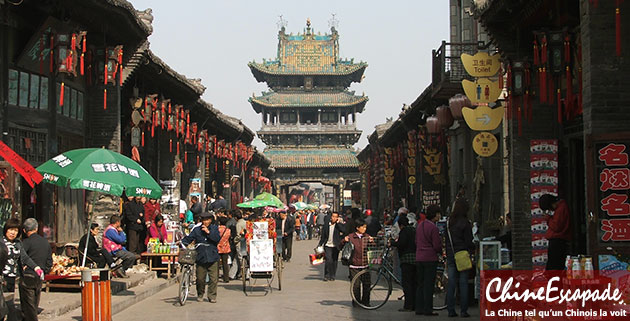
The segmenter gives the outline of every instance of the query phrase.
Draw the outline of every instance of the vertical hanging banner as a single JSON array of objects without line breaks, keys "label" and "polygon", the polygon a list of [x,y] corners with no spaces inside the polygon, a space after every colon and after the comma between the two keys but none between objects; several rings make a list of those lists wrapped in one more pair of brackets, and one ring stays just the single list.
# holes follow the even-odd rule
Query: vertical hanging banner
[{"label": "vertical hanging banner", "polygon": [[558,140],[530,140],[530,186],[531,212],[532,250],[532,261],[534,270],[541,270],[545,268],[548,258],[547,253],[548,245],[548,241],[545,237],[548,227],[544,212],[539,206],[539,200],[542,195],[547,194],[558,195]]},{"label": "vertical hanging banner", "polygon": [[630,163],[628,154],[630,150],[630,141],[614,141],[612,142],[599,142],[595,144],[596,156],[595,162],[596,178],[598,183],[597,196],[598,217],[600,218],[600,240],[603,242],[630,242],[630,203],[629,199],[630,187]]},{"label": "vertical hanging banner", "polygon": [[43,178],[42,174],[37,171],[34,167],[16,153],[9,147],[0,140],[0,156],[4,158],[7,162],[11,164],[17,172],[21,174],[28,184],[32,187],[41,182]]}]

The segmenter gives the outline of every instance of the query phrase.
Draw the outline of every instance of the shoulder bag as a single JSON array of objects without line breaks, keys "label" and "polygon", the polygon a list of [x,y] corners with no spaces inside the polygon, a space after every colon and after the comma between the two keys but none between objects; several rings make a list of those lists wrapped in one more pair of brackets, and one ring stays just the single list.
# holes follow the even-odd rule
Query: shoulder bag
[{"label": "shoulder bag", "polygon": [[455,252],[450,231],[449,223],[447,221],[447,231],[449,236],[449,240],[453,251],[457,270],[460,272],[465,271],[472,269],[472,261],[471,261],[469,252],[467,250],[463,250]]}]

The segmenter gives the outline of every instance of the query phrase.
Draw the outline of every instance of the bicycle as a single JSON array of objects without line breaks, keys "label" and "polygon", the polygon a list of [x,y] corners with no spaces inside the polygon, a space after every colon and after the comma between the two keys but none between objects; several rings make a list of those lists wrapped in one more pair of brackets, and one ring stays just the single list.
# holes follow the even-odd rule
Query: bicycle
[{"label": "bicycle", "polygon": [[[395,275],[391,250],[391,246],[387,245],[383,250],[372,250],[375,257],[368,256],[369,267],[357,273],[351,281],[350,287],[350,291],[353,302],[363,308],[369,310],[375,310],[386,304],[393,291],[392,281],[402,287],[402,281]],[[441,262],[438,265],[433,296],[433,310],[442,310],[446,308],[446,298],[448,277],[445,266],[445,262]],[[361,287],[361,280],[367,278],[370,283],[370,299],[368,303],[362,302],[356,298],[353,290],[355,286]],[[382,256],[379,256],[382,251]]]},{"label": "bicycle", "polygon": [[196,250],[192,249],[182,248],[179,252],[178,257],[178,261],[181,266],[181,273],[179,277],[179,282],[178,301],[181,306],[185,305],[187,299],[189,295],[190,288],[194,282],[192,279],[195,275],[193,272],[193,268],[195,264],[196,258]]}]

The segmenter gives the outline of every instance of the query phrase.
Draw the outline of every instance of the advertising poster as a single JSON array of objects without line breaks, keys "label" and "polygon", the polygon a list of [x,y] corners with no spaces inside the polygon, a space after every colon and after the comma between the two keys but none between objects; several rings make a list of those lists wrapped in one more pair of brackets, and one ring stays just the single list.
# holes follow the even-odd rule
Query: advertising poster
[{"label": "advertising poster", "polygon": [[616,141],[614,142],[600,142],[595,145],[596,151],[595,159],[596,177],[598,185],[597,194],[598,216],[600,220],[599,240],[603,242],[630,242],[630,163],[628,153],[630,149],[630,142],[626,141]]},{"label": "advertising poster", "polygon": [[548,227],[544,213],[540,208],[538,202],[542,195],[547,194],[558,195],[558,140],[530,140],[530,188],[531,210],[532,250],[532,262],[535,270],[541,270],[545,268],[547,261],[547,257],[548,241],[545,237]]},{"label": "advertising poster", "polygon": [[250,242],[250,271],[255,272],[269,272],[273,271],[273,240],[269,239],[252,239]]}]

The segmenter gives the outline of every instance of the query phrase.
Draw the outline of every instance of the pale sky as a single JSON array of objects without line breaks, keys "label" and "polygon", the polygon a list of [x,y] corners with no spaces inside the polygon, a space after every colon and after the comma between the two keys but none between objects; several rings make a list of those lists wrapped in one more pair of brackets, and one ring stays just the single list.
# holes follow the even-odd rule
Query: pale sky
[{"label": "pale sky", "polygon": [[[161,0],[130,0],[137,10],[153,8],[153,34],[149,37],[151,50],[175,70],[189,78],[201,78],[206,89],[203,98],[224,113],[240,119],[255,132],[261,128],[261,116],[254,111],[247,100],[254,93],[258,95],[267,89],[266,85],[256,81],[246,64],[253,60],[260,61],[264,58],[276,58],[278,23],[280,14],[288,22],[287,33],[302,33],[309,17],[315,32],[330,32],[329,21],[333,13],[337,16],[341,58],[354,58],[355,62],[365,61],[369,64],[362,82],[353,84],[350,88],[360,95],[364,92],[370,98],[363,113],[357,116],[357,127],[364,132],[355,147],[362,148],[367,145],[367,136],[373,132],[375,125],[385,122],[386,117],[398,117],[403,103],[411,104],[431,82],[431,50],[439,47],[442,40],[448,40],[449,24],[448,1],[418,0],[361,1],[357,0],[282,1],[278,0],[260,1],[249,0],[219,1],[187,0],[183,1]],[[264,145],[257,137],[253,143],[261,149]]]}]

